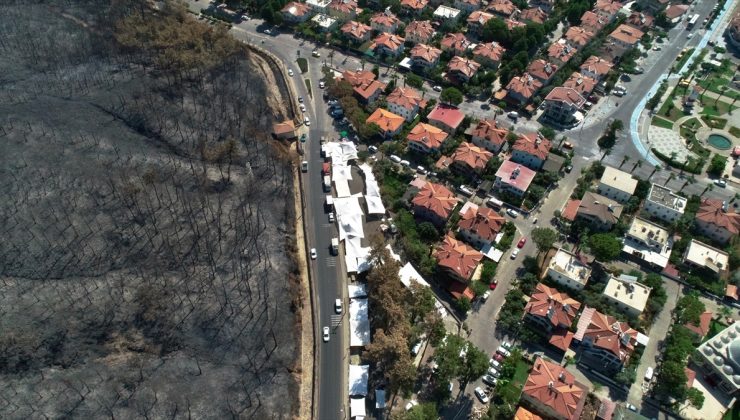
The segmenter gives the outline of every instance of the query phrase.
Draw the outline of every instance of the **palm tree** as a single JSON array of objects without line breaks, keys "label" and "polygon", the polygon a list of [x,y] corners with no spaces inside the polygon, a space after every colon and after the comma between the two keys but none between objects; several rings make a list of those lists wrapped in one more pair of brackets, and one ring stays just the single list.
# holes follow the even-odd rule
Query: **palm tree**
[{"label": "palm tree", "polygon": [[683,189],[690,183],[695,183],[696,181],[695,177],[692,175],[693,176],[689,176],[683,185],[681,189]]},{"label": "palm tree", "polygon": [[637,159],[637,160],[633,166],[632,171],[633,173],[637,167],[638,168],[642,166],[643,162],[641,159]]},{"label": "palm tree", "polygon": [[720,99],[726,91],[728,88],[728,86],[721,86],[720,88],[720,92],[714,103],[715,107]]},{"label": "palm tree", "polygon": [[625,155],[623,158],[623,159],[619,167],[621,170],[621,168],[624,164],[630,160],[630,157]]},{"label": "palm tree", "polygon": [[601,161],[603,161],[605,157],[611,153],[612,149],[610,148],[605,148],[607,149],[603,149],[603,154],[600,160]]},{"label": "palm tree", "polygon": [[708,191],[712,191],[714,189],[714,185],[712,184],[708,184],[700,195],[701,196],[702,196]]},{"label": "palm tree", "polygon": [[675,176],[675,174],[671,172],[668,177],[664,185],[664,186],[668,184]]},{"label": "palm tree", "polygon": [[655,165],[654,169],[653,170],[649,176],[648,175],[648,180],[653,176],[656,171],[658,171],[662,170],[662,167],[659,165]]}]

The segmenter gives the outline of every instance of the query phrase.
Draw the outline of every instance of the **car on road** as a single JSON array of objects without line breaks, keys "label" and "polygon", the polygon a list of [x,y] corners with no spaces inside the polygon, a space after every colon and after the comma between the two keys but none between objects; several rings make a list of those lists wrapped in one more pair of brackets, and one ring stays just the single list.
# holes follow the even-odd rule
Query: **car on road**
[{"label": "car on road", "polygon": [[487,301],[487,300],[490,296],[491,292],[490,291],[486,291],[481,297],[481,299],[483,302]]},{"label": "car on road", "polygon": [[302,96],[299,96],[298,98],[298,102],[301,103],[305,102],[304,101]]},{"label": "car on road", "polygon": [[320,89],[324,89],[325,88],[325,84],[324,81],[320,81],[319,83],[319,87]]},{"label": "car on road", "polygon": [[508,341],[505,341],[501,343],[501,347],[506,348],[504,349],[510,350],[513,348],[513,344],[512,343]]},{"label": "car on road", "polygon": [[474,391],[475,395],[479,399],[481,403],[485,404],[489,402],[489,398],[483,390],[482,388],[478,387],[476,387]]},{"label": "car on road", "polygon": [[694,35],[694,33],[690,33],[687,35],[687,39],[692,39]]},{"label": "car on road", "polygon": [[497,280],[494,279],[489,285],[489,289],[491,290],[495,290],[497,286]]},{"label": "car on road", "polygon": [[330,330],[328,326],[324,326],[323,329],[323,340],[324,342],[328,342],[330,339]]},{"label": "car on road", "polygon": [[514,111],[512,111],[507,114],[508,118],[515,120],[519,118],[519,116],[518,112]]},{"label": "car on road", "polygon": [[270,29],[268,28],[264,30],[263,29],[263,33],[269,35],[273,34],[272,33]]},{"label": "car on road", "polygon": [[636,406],[628,403],[626,406],[630,411],[636,412],[638,411]]},{"label": "car on road", "polygon": [[301,168],[303,172],[308,172],[308,163],[307,161],[303,161],[301,165]]},{"label": "car on road", "polygon": [[486,375],[483,376],[482,381],[487,385],[492,386],[496,386],[497,380],[495,377],[486,374]]},{"label": "car on road", "polygon": [[567,167],[566,165],[565,171],[566,173],[570,173],[572,171],[573,167],[572,165],[568,165]]},{"label": "car on road", "polygon": [[317,257],[317,253],[315,248],[311,248],[310,251],[310,256],[312,260],[315,260]]},{"label": "car on road", "polygon": [[335,219],[335,216],[333,212],[330,212],[328,218],[330,223],[334,223]]},{"label": "car on road", "polygon": [[519,214],[516,210],[512,209],[507,209],[506,212],[509,216],[513,218],[517,218]]},{"label": "car on road", "polygon": [[503,355],[504,357],[508,357],[511,355],[510,351],[503,347],[504,346],[499,346],[497,350],[495,351],[499,354]]},{"label": "car on road", "polygon": [[620,79],[627,82],[631,81],[631,77],[627,74],[625,73],[620,76]]},{"label": "car on road", "polygon": [[566,140],[563,144],[563,148],[570,149],[574,148],[573,147],[573,144],[567,141]]},{"label": "car on road", "polygon": [[441,92],[442,91],[442,87],[438,85],[435,85],[433,88],[433,90],[437,92]]},{"label": "car on road", "polygon": [[642,74],[644,73],[644,69],[643,68],[638,66],[634,68],[634,73],[637,74]]},{"label": "car on road", "polygon": [[342,312],[342,300],[338,298],[335,301],[334,309],[337,314],[341,314]]},{"label": "car on road", "polygon": [[517,248],[523,248],[527,241],[526,237],[522,237],[518,242],[517,244]]},{"label": "car on road", "polygon": [[306,106],[302,103],[300,103],[299,106],[300,110],[305,113],[306,111]]},{"label": "car on road", "polygon": [[316,57],[316,58],[320,57],[320,53],[316,50],[313,50],[312,52],[312,56]]},{"label": "car on road", "polygon": [[291,78],[294,74],[293,70],[292,69],[288,69],[288,73],[290,77],[291,75]]},{"label": "car on road", "polygon": [[726,180],[722,179],[718,179],[714,181],[714,184],[722,188],[724,188],[728,185],[727,184]]},{"label": "car on road", "polygon": [[489,361],[489,367],[494,368],[497,370],[499,370],[501,369],[501,365],[499,361],[495,360],[495,358],[491,358]]},{"label": "car on road", "polygon": [[388,158],[390,158],[390,160],[396,163],[400,163],[402,161],[401,158],[395,155],[392,155]]},{"label": "car on road", "polygon": [[368,147],[368,151],[371,153],[377,153],[378,149],[376,146],[372,146],[372,145]]},{"label": "car on road", "polygon": [[311,125],[310,120],[308,117],[309,116],[304,116],[304,123],[306,126],[310,126]]},{"label": "car on road", "polygon": [[661,51],[662,49],[662,47],[658,45],[657,45],[653,47],[653,51]]},{"label": "car on road", "polygon": [[494,377],[498,378],[500,376],[500,372],[496,369],[492,367],[487,370],[487,374]]},{"label": "car on road", "polygon": [[520,249],[516,248],[511,253],[510,257],[512,260],[517,258],[518,255],[520,251]]}]

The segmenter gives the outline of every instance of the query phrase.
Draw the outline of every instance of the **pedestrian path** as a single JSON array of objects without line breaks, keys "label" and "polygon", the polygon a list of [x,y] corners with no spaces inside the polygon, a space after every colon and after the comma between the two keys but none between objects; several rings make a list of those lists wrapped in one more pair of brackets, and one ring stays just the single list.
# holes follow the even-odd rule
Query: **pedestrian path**
[{"label": "pedestrian path", "polygon": [[683,162],[687,160],[687,158],[693,154],[685,147],[683,138],[677,132],[672,129],[668,129],[651,125],[648,130],[649,145],[664,155],[670,157],[675,153],[674,159],[679,162]]}]

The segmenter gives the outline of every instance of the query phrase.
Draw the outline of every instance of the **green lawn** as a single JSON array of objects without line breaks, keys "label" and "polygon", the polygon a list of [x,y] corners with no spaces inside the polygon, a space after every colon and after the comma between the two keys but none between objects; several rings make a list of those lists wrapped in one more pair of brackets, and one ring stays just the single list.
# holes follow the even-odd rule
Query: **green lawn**
[{"label": "green lawn", "polygon": [[701,118],[709,127],[718,129],[722,129],[726,126],[727,120],[727,119],[720,118],[708,115],[702,115]]},{"label": "green lawn", "polygon": [[[717,116],[722,115],[728,113],[731,107],[729,103],[722,101],[717,101],[715,104],[715,100],[705,99],[703,102],[706,104],[701,112],[701,114],[712,116]],[[737,108],[736,106],[732,106],[733,110]]]},{"label": "green lawn", "polygon": [[723,97],[726,97],[730,99],[740,98],[740,93],[730,87],[724,92],[722,92],[722,87],[729,87],[730,83],[730,79],[725,78],[717,76],[713,76],[702,80],[699,82],[699,86],[705,88],[709,91],[719,94],[721,93]]},{"label": "green lawn", "polygon": [[682,55],[680,60],[678,60],[674,66],[675,72],[680,71],[684,65],[688,60],[691,56],[695,50],[692,48],[688,50]]},{"label": "green lawn", "polygon": [[653,117],[652,122],[651,120],[651,125],[653,125],[664,128],[671,129],[673,128],[673,122],[667,120],[660,117]]},{"label": "green lawn", "polygon": [[297,59],[297,63],[301,72],[302,73],[306,73],[308,70],[308,63],[306,58],[305,58],[302,57]]},{"label": "green lawn", "polygon": [[736,402],[731,409],[726,412],[723,418],[723,420],[740,420],[740,403]]},{"label": "green lawn", "polygon": [[519,384],[521,388],[526,381],[531,367],[529,364],[522,360],[519,360],[516,366],[516,370],[513,378],[512,383]]},{"label": "green lawn", "polygon": [[682,127],[685,127],[691,129],[697,129],[702,126],[701,125],[697,118],[692,118],[690,119],[685,121],[682,125]]},{"label": "green lawn", "polygon": [[740,128],[732,126],[728,130],[730,134],[736,137],[740,137]]}]

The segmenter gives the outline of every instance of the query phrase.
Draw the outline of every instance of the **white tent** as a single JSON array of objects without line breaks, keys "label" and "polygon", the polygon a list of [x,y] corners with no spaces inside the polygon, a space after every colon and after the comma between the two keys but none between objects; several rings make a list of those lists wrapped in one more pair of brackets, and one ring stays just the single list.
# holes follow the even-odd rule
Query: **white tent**
[{"label": "white tent", "polygon": [[429,283],[425,281],[419,273],[415,269],[411,264],[412,263],[408,263],[402,267],[399,272],[399,276],[401,280],[405,287],[409,288],[411,284],[411,280],[423,286],[430,287]]},{"label": "white tent", "polygon": [[351,193],[349,185],[347,181],[348,180],[339,179],[334,181],[335,186],[337,194],[337,197],[347,197],[351,196]]},{"label": "white tent", "polygon": [[503,256],[503,252],[491,245],[487,244],[481,249],[481,253],[486,257],[493,261],[498,263]]},{"label": "white tent", "polygon": [[349,396],[366,396],[367,394],[369,370],[369,365],[355,365],[349,364],[349,376],[348,380],[349,392]]},{"label": "white tent", "polygon": [[366,416],[366,412],[365,408],[366,404],[366,398],[350,398],[350,417],[358,420],[362,419]]},{"label": "white tent", "polygon": [[377,182],[370,166],[366,164],[364,164],[359,167],[363,171],[365,178],[365,192],[366,190],[365,199],[368,210],[368,214],[385,214],[385,208],[382,202],[379,186]]},{"label": "white tent", "polygon": [[346,164],[350,160],[357,159],[357,150],[354,144],[350,142],[329,142],[323,146],[326,156],[330,156],[334,164]]},{"label": "white tent", "polygon": [[390,244],[386,244],[386,249],[388,249],[393,259],[394,259],[400,263],[401,261],[401,259],[399,255],[394,252]]},{"label": "white tent", "polygon": [[349,298],[358,298],[367,297],[367,285],[363,283],[357,283],[353,284],[348,284],[348,292]]},{"label": "white tent", "polygon": [[351,299],[349,307],[350,335],[350,346],[352,347],[365,346],[370,344],[370,327],[368,315],[368,301],[365,297],[364,299]]}]

